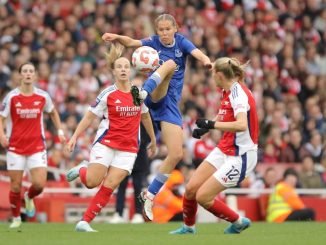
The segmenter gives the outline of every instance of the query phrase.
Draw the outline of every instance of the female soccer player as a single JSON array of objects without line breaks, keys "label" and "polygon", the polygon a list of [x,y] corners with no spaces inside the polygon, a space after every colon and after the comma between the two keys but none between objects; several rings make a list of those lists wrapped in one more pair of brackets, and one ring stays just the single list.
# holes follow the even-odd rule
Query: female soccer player
[{"label": "female soccer player", "polygon": [[[130,63],[128,59],[120,57],[124,46],[111,44],[111,48],[107,57],[107,61],[115,78],[115,84],[102,91],[97,98],[95,103],[91,106],[77,127],[73,135],[67,145],[67,150],[72,151],[74,148],[78,137],[92,122],[97,117],[102,119],[91,151],[89,164],[82,163],[68,171],[66,180],[71,181],[79,177],[84,185],[89,188],[93,188],[102,184],[99,190],[91,202],[81,221],[76,226],[76,231],[95,232],[89,224],[108,202],[112,193],[132,170],[138,150],[140,120],[141,120],[150,138],[149,150],[152,156],[156,151],[156,140],[152,123],[147,107],[143,104],[140,106],[134,106],[132,96],[130,92],[131,87],[130,76]],[[158,74],[163,78],[167,76],[174,68],[172,60],[157,70]]]},{"label": "female soccer player", "polygon": [[150,46],[158,51],[160,59],[160,63],[165,63],[169,60],[173,60],[176,64],[175,72],[171,76],[164,80],[155,71],[151,76],[144,84],[143,89],[139,91],[138,87],[132,87],[132,93],[136,104],[145,99],[146,105],[151,109],[151,113],[153,120],[161,131],[162,139],[167,146],[168,150],[168,155],[160,167],[159,172],[152,182],[149,186],[147,191],[141,193],[140,199],[144,204],[143,216],[148,221],[153,221],[153,215],[152,211],[153,199],[167,180],[171,172],[182,158],[183,152],[182,147],[183,143],[182,122],[182,117],[179,108],[179,103],[183,86],[187,55],[191,55],[203,63],[205,67],[211,68],[212,64],[208,57],[197,48],[195,47],[193,43],[183,36],[177,33],[177,24],[173,16],[166,14],[162,14],[155,21],[155,25],[157,34],[148,38],[140,40],[136,40],[129,37],[106,32],[102,37],[103,41],[112,42],[116,41],[127,47],[131,47]]},{"label": "female soccer player", "polygon": [[257,162],[258,122],[255,101],[249,89],[245,86],[243,82],[245,74],[244,65],[234,58],[223,57],[216,60],[213,67],[212,74],[217,86],[223,90],[221,105],[217,116],[213,121],[205,119],[199,119],[195,122],[199,128],[194,130],[194,135],[199,137],[205,133],[210,129],[218,129],[224,131],[222,138],[218,143],[217,146],[198,167],[186,186],[186,190],[183,201],[184,225],[180,228],[170,233],[172,234],[191,234],[195,233],[195,219],[197,208],[197,203],[216,216],[232,223],[223,233],[230,234],[239,233],[250,226],[250,220],[244,217],[242,217],[222,202],[216,198],[217,194],[230,187],[236,186],[254,170]]},{"label": "female soccer player", "polygon": [[[10,225],[10,228],[19,228],[21,224],[20,210],[21,206],[21,194],[22,180],[25,167],[30,171],[32,185],[24,195],[27,217],[33,217],[35,213],[35,208],[33,199],[42,192],[46,182],[47,172],[47,161],[43,121],[43,112],[49,113],[52,121],[58,131],[58,135],[61,143],[65,142],[64,132],[61,128],[61,122],[57,111],[54,107],[53,103],[47,92],[37,88],[33,85],[36,80],[36,75],[35,66],[31,63],[26,63],[20,66],[19,71],[21,78],[20,86],[10,91],[4,99],[0,113],[0,142],[3,147],[7,149],[7,167],[10,178],[10,189],[9,198],[13,217],[13,221]],[[6,117],[6,135],[4,131],[3,121]]]}]

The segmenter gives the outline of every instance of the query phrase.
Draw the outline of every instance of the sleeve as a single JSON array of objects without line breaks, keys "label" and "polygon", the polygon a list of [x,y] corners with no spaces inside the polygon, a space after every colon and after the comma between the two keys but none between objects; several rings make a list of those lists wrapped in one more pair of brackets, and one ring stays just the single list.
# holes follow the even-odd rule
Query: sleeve
[{"label": "sleeve", "polygon": [[141,108],[141,114],[147,113],[149,110],[147,106],[146,107],[145,103],[142,103]]},{"label": "sleeve", "polygon": [[247,112],[249,109],[248,97],[247,96],[243,90],[236,87],[231,91],[230,98],[231,105],[233,109],[234,113],[234,117],[236,117],[238,113],[242,112],[247,113]]},{"label": "sleeve", "polygon": [[142,44],[142,46],[149,46],[154,48],[153,46],[154,36],[151,36],[140,40]]},{"label": "sleeve", "polygon": [[53,108],[54,110],[54,105],[52,100],[48,93],[45,93],[45,102],[44,111],[48,113],[52,112]]},{"label": "sleeve", "polygon": [[191,54],[192,51],[196,49],[196,47],[191,41],[186,38],[183,38],[181,41],[181,47],[183,51],[184,52],[188,55]]},{"label": "sleeve", "polygon": [[101,93],[96,99],[94,103],[90,105],[91,106],[87,109],[90,111],[100,118],[103,118],[104,114],[104,113],[107,109],[107,99],[108,95],[104,95],[103,97]]},{"label": "sleeve", "polygon": [[10,107],[11,101],[12,95],[11,97],[8,93],[7,95],[4,99],[1,105],[0,110],[0,116],[5,117],[3,118],[7,118],[10,112]]}]

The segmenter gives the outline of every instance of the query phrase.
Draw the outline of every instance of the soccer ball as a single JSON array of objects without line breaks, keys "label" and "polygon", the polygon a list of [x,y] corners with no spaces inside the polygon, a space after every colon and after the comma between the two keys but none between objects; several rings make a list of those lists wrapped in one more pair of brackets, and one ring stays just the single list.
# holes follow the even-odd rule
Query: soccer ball
[{"label": "soccer ball", "polygon": [[133,52],[132,57],[132,64],[136,69],[137,70],[141,72],[151,72],[155,70],[159,65],[159,57],[158,52],[154,49],[148,46],[143,46],[138,48]]}]

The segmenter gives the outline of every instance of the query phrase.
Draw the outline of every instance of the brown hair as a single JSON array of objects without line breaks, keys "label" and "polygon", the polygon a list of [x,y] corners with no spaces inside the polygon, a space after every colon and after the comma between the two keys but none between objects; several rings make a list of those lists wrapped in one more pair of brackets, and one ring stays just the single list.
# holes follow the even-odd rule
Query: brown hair
[{"label": "brown hair", "polygon": [[245,75],[245,69],[249,63],[249,61],[243,64],[241,64],[239,60],[235,58],[223,57],[217,59],[214,64],[214,70],[217,71],[222,72],[227,79],[233,79],[237,77],[239,77],[239,81],[242,82],[244,81]]},{"label": "brown hair", "polygon": [[161,21],[166,20],[171,21],[173,26],[175,26],[178,30],[178,26],[177,23],[175,19],[172,15],[168,14],[162,14],[160,15],[155,19],[154,24],[155,22],[155,27],[157,27],[158,23]]},{"label": "brown hair", "polygon": [[114,64],[117,59],[120,58],[124,50],[124,46],[119,43],[114,44],[112,43],[108,52],[109,53],[105,53],[105,57],[107,62],[108,67],[113,70],[114,68]]},{"label": "brown hair", "polygon": [[30,65],[34,67],[34,69],[36,69],[35,65],[33,63],[29,62],[24,62],[26,63],[21,64],[18,69],[18,72],[21,73],[22,72],[22,68],[26,65]]}]

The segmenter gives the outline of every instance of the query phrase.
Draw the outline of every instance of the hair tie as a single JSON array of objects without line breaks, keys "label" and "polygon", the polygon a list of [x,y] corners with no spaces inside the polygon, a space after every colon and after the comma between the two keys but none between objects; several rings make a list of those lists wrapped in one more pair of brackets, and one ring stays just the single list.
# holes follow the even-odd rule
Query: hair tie
[{"label": "hair tie", "polygon": [[229,59],[228,64],[231,65],[231,59]]}]

